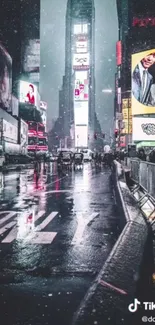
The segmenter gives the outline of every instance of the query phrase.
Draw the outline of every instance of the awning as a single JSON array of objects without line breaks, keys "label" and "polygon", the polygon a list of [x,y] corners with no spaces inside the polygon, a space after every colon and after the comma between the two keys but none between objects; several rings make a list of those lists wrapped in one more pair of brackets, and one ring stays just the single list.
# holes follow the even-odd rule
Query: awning
[{"label": "awning", "polygon": [[143,141],[136,144],[137,149],[138,148],[145,147],[155,147],[155,142],[153,141],[148,142],[150,141]]}]

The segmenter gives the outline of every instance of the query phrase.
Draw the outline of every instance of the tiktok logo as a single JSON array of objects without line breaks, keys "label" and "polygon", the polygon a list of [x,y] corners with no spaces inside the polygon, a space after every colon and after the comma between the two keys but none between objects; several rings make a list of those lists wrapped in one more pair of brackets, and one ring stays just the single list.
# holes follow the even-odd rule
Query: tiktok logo
[{"label": "tiktok logo", "polygon": [[139,302],[138,299],[134,299],[134,302],[132,303],[128,306],[128,310],[133,313],[137,311],[138,307],[138,305],[142,305],[141,304],[140,300]]}]

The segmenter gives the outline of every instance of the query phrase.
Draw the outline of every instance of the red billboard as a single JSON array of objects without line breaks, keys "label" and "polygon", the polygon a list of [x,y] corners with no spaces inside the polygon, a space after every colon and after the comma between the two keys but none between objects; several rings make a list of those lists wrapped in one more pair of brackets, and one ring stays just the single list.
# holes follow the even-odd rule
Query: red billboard
[{"label": "red billboard", "polygon": [[135,27],[151,27],[155,26],[155,17],[148,17],[142,18],[134,17],[132,22],[132,26]]},{"label": "red billboard", "polygon": [[121,65],[122,63],[122,42],[120,41],[119,40],[116,44],[116,56],[117,66]]}]

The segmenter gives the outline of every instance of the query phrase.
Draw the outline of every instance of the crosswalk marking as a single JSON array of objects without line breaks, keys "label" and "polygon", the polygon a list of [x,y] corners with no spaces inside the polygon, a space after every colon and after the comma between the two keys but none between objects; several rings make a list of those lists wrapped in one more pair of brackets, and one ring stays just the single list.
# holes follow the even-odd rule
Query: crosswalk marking
[{"label": "crosswalk marking", "polygon": [[16,239],[17,237],[18,229],[15,222],[14,223],[15,227],[12,229],[2,242],[3,243],[10,243]]},{"label": "crosswalk marking", "polygon": [[35,221],[34,219],[35,222],[39,219],[45,214],[45,210],[42,210],[38,212],[39,213],[35,215]]},{"label": "crosswalk marking", "polygon": [[40,231],[44,229],[54,218],[58,213],[59,212],[54,212],[50,213],[50,214],[40,225],[36,227],[35,231]]},{"label": "crosswalk marking", "polygon": [[[3,243],[10,243],[16,239],[18,234],[18,228],[16,222],[12,222],[14,223],[12,225],[15,226],[9,233],[2,242]],[[38,212],[39,213],[35,215],[35,220],[34,220],[35,222],[39,219],[45,214],[45,210],[42,210]],[[5,222],[6,221],[15,215],[18,212],[10,212],[9,215],[2,219],[0,220],[3,220],[3,223],[5,218]],[[8,225],[6,225],[6,226],[0,229],[0,234],[4,233],[7,229],[8,231]],[[13,226],[10,226],[10,227],[11,228]]]},{"label": "crosswalk marking", "polygon": [[[35,228],[33,224],[32,229],[30,226],[30,228],[26,234],[24,232],[24,237],[22,234],[20,239],[24,240],[24,239],[30,243],[37,244],[48,244],[52,242],[57,234],[56,232],[41,232],[54,218],[54,217],[58,215],[58,212],[54,211],[49,214],[42,223]],[[0,229],[0,236],[8,230],[11,229],[11,230],[7,236],[3,239],[1,243],[10,243],[14,241],[14,240],[18,238],[19,231],[19,227],[17,224],[17,220],[14,221],[9,223]],[[0,220],[0,224],[2,224],[7,221],[11,219],[13,217],[19,212],[15,211],[2,211],[4,212],[0,212],[0,214],[9,212],[10,213]],[[40,210],[32,219],[34,224],[37,220],[38,220],[46,213],[45,210]],[[18,218],[23,218],[20,212],[20,217]],[[34,213],[32,210],[32,214]]]},{"label": "crosswalk marking", "polygon": [[0,215],[6,213],[8,213],[6,216],[1,219],[0,220],[0,225],[7,221],[13,217],[17,214],[17,211],[4,211],[6,212],[2,211],[1,210]]},{"label": "crosswalk marking", "polygon": [[51,244],[56,236],[57,234],[57,232],[37,232],[33,233],[33,235],[31,235],[25,238],[26,242],[28,242],[30,244]]},{"label": "crosswalk marking", "polygon": [[14,221],[12,222],[11,222],[6,225],[2,228],[0,230],[0,235],[4,233],[9,229],[13,227],[15,224],[16,226],[16,222]]},{"label": "crosswalk marking", "polygon": [[87,218],[85,218],[81,215],[77,215],[77,219],[78,225],[74,236],[72,240],[72,244],[74,245],[76,244],[80,244],[80,243],[82,239],[83,234],[86,227],[89,223],[91,221],[100,214],[98,213],[93,213]]}]

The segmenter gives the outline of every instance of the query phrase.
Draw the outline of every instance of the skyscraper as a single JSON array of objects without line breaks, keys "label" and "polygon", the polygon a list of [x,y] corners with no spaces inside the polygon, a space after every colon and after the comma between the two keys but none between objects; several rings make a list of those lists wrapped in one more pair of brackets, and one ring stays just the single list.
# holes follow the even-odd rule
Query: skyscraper
[{"label": "skyscraper", "polygon": [[[72,142],[71,146],[80,147],[85,147],[90,146],[92,137],[93,139],[95,118],[95,34],[95,15],[94,0],[89,0],[68,0],[66,15],[66,27],[65,60],[65,74],[63,78],[63,84],[59,94],[59,117],[62,121],[62,138],[72,138]],[[74,128],[74,132],[70,133]]]}]

